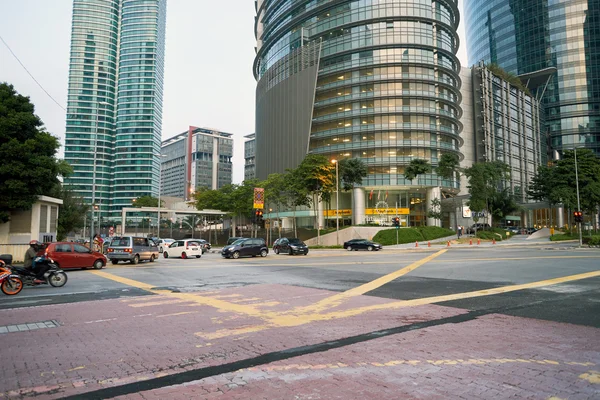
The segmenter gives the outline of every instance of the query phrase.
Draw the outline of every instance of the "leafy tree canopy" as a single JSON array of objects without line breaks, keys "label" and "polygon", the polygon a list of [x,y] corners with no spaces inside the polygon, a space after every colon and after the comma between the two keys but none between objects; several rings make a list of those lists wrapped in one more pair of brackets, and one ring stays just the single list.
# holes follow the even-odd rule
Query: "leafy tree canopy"
[{"label": "leafy tree canopy", "polygon": [[[137,198],[133,200],[133,206],[137,208],[144,207],[157,207],[158,205],[158,199],[154,197],[149,195],[145,195]],[[162,207],[164,203],[161,199],[161,207]]]},{"label": "leafy tree canopy", "polygon": [[459,158],[457,154],[453,153],[443,153],[436,169],[437,175],[445,179],[454,179],[456,174],[459,170]]},{"label": "leafy tree canopy", "polygon": [[415,179],[419,175],[432,172],[432,168],[430,164],[427,160],[421,159],[412,159],[409,164],[405,169],[404,175],[406,179],[411,181]]},{"label": "leafy tree canopy", "polygon": [[42,122],[34,113],[34,107],[27,97],[17,94],[13,86],[6,83],[0,83],[0,158],[4,162],[0,163],[0,184],[2,191],[0,198],[0,223],[9,221],[10,210],[27,210],[36,202],[39,196],[48,194],[59,182],[59,175],[67,176],[72,172],[72,168],[67,163],[56,158],[56,154],[60,146],[58,139],[46,132]]},{"label": "leafy tree canopy", "polygon": [[353,189],[357,185],[361,185],[363,179],[367,176],[368,172],[366,164],[361,159],[357,158],[347,158],[339,161],[338,171],[340,180],[342,181],[342,187],[344,191],[348,191]]},{"label": "leafy tree canopy", "polygon": [[497,192],[502,190],[504,185],[510,178],[510,167],[504,163],[497,160],[492,162],[479,162],[464,170],[464,173],[470,181],[468,186],[470,195],[469,205],[472,210],[478,212],[488,208],[489,204],[489,200],[493,198]]}]

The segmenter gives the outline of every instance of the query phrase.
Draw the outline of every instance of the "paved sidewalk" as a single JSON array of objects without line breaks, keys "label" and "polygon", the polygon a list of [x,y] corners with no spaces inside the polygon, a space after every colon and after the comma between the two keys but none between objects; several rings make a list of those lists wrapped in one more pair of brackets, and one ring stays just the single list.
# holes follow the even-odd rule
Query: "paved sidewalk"
[{"label": "paved sidewalk", "polygon": [[55,321],[57,326],[1,334],[3,361],[0,365],[0,398],[52,398],[198,399],[396,399],[400,398],[433,399],[548,398],[591,399],[600,397],[600,336],[595,328],[585,327],[433,305],[402,306],[405,302],[367,296],[355,296],[342,303],[331,302],[326,310],[314,306],[339,293],[322,290],[282,285],[254,285],[209,292],[182,293],[160,290],[158,295],[0,311],[1,324],[18,326],[43,321]]}]

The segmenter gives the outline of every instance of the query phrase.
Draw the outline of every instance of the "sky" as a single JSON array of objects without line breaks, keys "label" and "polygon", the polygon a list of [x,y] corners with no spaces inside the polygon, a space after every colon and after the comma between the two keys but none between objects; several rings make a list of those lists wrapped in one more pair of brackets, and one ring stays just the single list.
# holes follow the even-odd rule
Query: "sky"
[{"label": "sky", "polygon": [[[187,130],[189,125],[209,128],[234,134],[233,183],[239,183],[244,179],[243,136],[254,132],[256,82],[251,71],[255,53],[254,20],[255,15],[254,0],[167,0],[167,17],[162,132],[163,141]],[[44,122],[47,131],[60,139],[63,147],[67,99],[72,0],[0,0],[0,36],[28,71],[23,68],[4,43],[0,40],[0,81],[12,84],[18,93],[30,97],[36,113]],[[463,66],[467,65],[464,29],[461,17],[459,58]],[[458,0],[461,12],[463,0]]]}]

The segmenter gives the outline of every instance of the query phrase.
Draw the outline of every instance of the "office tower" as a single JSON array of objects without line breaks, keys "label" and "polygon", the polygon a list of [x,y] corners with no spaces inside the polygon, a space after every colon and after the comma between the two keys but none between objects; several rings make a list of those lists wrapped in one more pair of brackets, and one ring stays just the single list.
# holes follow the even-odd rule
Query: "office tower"
[{"label": "office tower", "polygon": [[188,130],[162,142],[161,158],[162,164],[161,171],[162,175],[161,196],[170,196],[183,198],[188,201],[192,193],[201,188],[215,190],[232,183],[232,169],[233,143],[232,134],[210,129],[190,126]]},{"label": "office tower", "polygon": [[67,117],[66,124],[65,160],[73,166],[74,174],[65,180],[65,184],[90,203],[94,203],[104,217],[112,218],[119,216],[122,207],[131,205],[133,199],[145,195],[158,195],[161,134],[166,8],[166,0],[74,0],[73,10]]},{"label": "office tower", "polygon": [[553,1],[543,0],[465,0],[465,22],[467,38],[469,63],[474,64],[482,60],[487,63],[496,63],[507,71],[521,76],[536,97],[541,98],[545,110],[546,128],[550,136],[550,144],[558,156],[566,149],[586,147],[600,154],[600,2],[589,0]]},{"label": "office tower", "polygon": [[256,168],[255,164],[256,152],[256,145],[255,134],[254,133],[244,136],[244,138],[247,139],[244,143],[244,157],[245,161],[244,168],[244,180],[248,180],[256,178]]},{"label": "office tower", "polygon": [[258,82],[256,97],[256,177],[264,180],[269,174],[296,167],[308,153],[321,154],[331,159],[358,158],[367,164],[369,174],[352,194],[342,192],[339,203],[344,216],[353,211],[353,223],[384,223],[399,213],[403,225],[421,225],[429,207],[423,204],[441,196],[441,191],[457,191],[459,182],[437,178],[436,172],[421,175],[411,181],[404,178],[404,169],[412,159],[425,159],[435,167],[444,151],[460,155],[460,64],[456,56],[458,45],[457,29],[459,20],[456,0],[413,0],[397,1],[365,0],[326,2],[306,1],[258,0],[256,25],[257,52],[254,64],[254,75]]}]

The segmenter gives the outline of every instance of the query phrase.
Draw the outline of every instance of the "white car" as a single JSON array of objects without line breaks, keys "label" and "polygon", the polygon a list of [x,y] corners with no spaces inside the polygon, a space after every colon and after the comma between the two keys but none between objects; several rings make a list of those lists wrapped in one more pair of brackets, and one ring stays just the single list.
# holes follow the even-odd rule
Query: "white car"
[{"label": "white car", "polygon": [[180,257],[184,259],[193,257],[200,258],[203,252],[203,247],[197,240],[191,239],[187,239],[185,240],[181,240],[175,241],[169,245],[169,247],[164,248],[163,253],[163,258],[176,257]]},{"label": "white car", "polygon": [[157,245],[160,253],[161,253],[165,250],[163,249],[166,248],[176,240],[168,238],[167,238],[165,239],[160,239],[157,241]]}]

